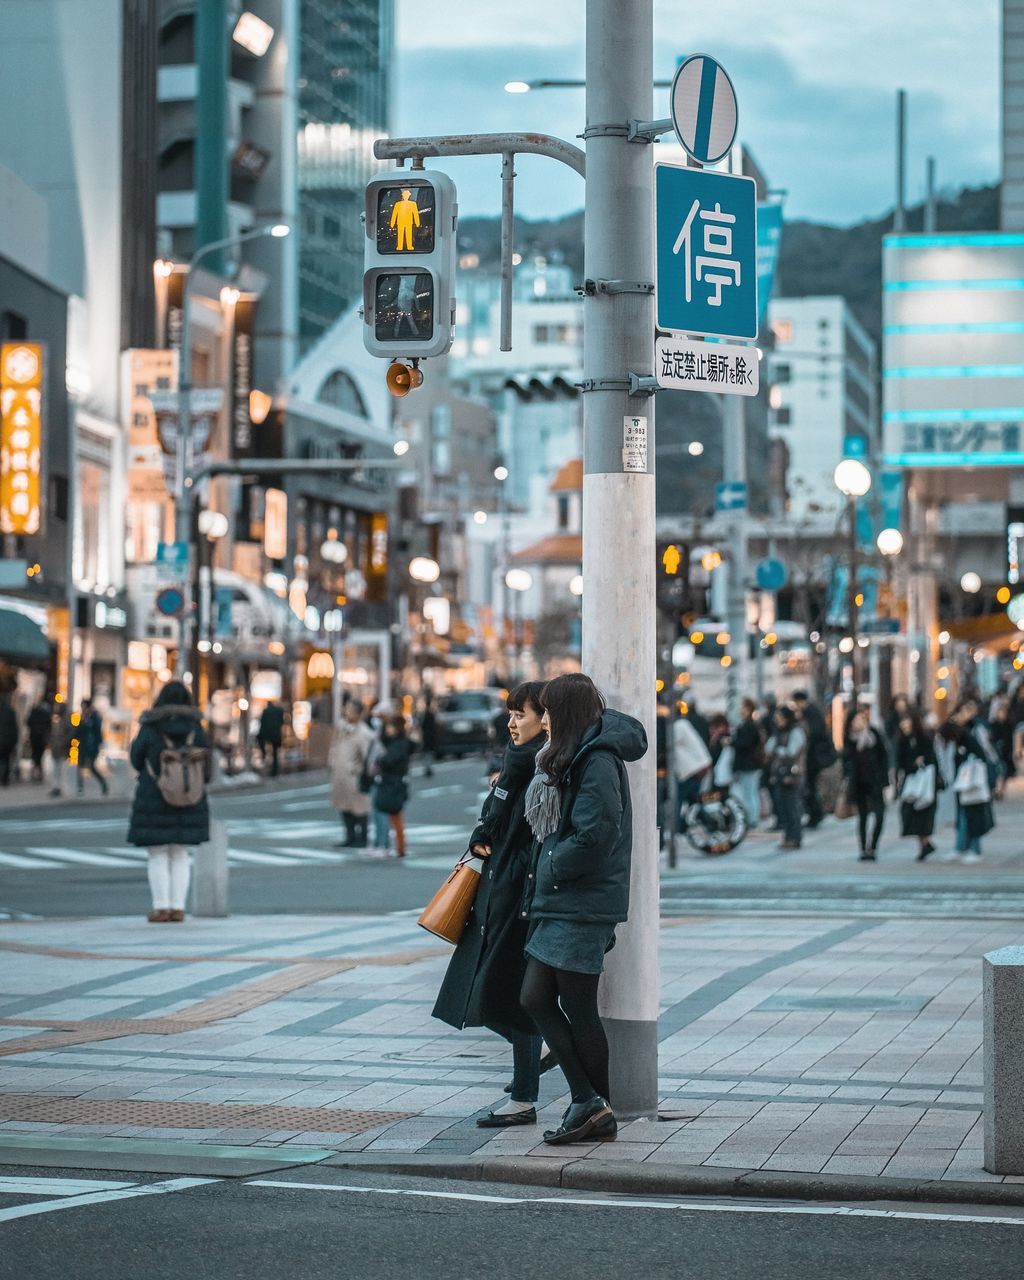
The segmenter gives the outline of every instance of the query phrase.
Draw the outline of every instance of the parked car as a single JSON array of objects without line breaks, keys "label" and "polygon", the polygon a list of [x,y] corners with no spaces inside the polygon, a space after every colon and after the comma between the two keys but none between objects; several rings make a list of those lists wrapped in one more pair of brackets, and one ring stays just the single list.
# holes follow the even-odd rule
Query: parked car
[{"label": "parked car", "polygon": [[436,754],[438,759],[451,755],[460,756],[475,752],[486,752],[491,746],[494,736],[493,719],[504,710],[504,700],[497,690],[482,689],[451,693],[440,699],[437,708],[437,745]]}]

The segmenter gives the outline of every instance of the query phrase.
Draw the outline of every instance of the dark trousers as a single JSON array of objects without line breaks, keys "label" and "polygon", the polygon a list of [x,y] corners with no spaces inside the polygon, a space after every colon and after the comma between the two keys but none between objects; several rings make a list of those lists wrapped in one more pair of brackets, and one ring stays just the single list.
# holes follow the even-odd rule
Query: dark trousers
[{"label": "dark trousers", "polygon": [[541,1036],[511,1029],[497,1024],[488,1027],[511,1043],[513,1054],[513,1073],[510,1096],[513,1101],[524,1103],[537,1101],[539,1096],[540,1078]]},{"label": "dark trousers", "polygon": [[77,789],[80,795],[84,790],[84,775],[88,772],[98,781],[103,795],[107,795],[108,789],[107,779],[99,771],[97,767],[97,756],[79,756],[78,774]]},{"label": "dark trousers", "polygon": [[803,812],[801,789],[798,785],[789,786],[781,784],[776,784],[771,788],[776,812],[785,842],[797,845],[802,844],[802,820]]},{"label": "dark trousers", "polygon": [[368,834],[368,815],[357,815],[343,810],[341,815],[346,831],[346,844],[355,847],[366,847]]},{"label": "dark trousers", "polygon": [[824,813],[818,790],[818,780],[821,770],[809,768],[807,772],[804,800],[804,805],[808,820],[808,825],[813,828],[819,825],[824,817]]},{"label": "dark trousers", "polygon": [[[861,852],[874,852],[877,848],[883,825],[885,813],[885,805],[884,800],[869,796],[857,799],[858,820],[859,828],[859,847]],[[872,816],[874,820],[870,840],[868,836],[868,828],[869,820]]]},{"label": "dark trousers", "polygon": [[265,763],[269,751],[271,757],[270,776],[275,777],[279,775],[279,759],[280,743],[274,742],[264,741],[259,743],[262,758]]},{"label": "dark trousers", "polygon": [[0,786],[9,786],[12,762],[12,750],[0,751]]}]

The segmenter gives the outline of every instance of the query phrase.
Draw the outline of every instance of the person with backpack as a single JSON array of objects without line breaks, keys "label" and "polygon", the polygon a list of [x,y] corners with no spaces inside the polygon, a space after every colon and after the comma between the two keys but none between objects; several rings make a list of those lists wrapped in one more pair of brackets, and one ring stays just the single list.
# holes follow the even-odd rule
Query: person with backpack
[{"label": "person with backpack", "polygon": [[139,732],[130,749],[130,760],[139,775],[131,810],[128,843],[148,848],[148,874],[153,906],[147,918],[152,923],[183,922],[190,876],[189,847],[209,840],[209,810],[206,790],[211,764],[209,742],[186,685],[173,679],[163,687],[152,709],[143,713]]}]

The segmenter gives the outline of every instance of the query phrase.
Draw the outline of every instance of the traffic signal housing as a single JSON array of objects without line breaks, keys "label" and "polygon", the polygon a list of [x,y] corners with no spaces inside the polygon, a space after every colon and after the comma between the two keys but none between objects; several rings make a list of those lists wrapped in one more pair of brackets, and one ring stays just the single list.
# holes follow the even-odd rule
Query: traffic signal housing
[{"label": "traffic signal housing", "polygon": [[457,202],[455,185],[447,175],[437,171],[399,169],[371,179],[366,186],[364,219],[366,235],[363,286],[364,342],[369,354],[395,360],[409,360],[443,355],[450,349],[454,336]]}]

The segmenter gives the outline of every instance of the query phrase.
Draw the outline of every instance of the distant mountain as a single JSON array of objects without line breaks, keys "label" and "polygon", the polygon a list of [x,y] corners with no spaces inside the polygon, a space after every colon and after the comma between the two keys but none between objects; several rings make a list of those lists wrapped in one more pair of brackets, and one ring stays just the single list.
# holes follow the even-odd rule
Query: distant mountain
[{"label": "distant mountain", "polygon": [[[805,221],[786,222],[784,229],[776,291],[777,296],[842,295],[870,334],[879,341],[881,332],[881,238],[892,229],[892,213],[845,228]],[[540,256],[568,262],[578,280],[583,278],[583,215],[582,210],[559,219],[533,221],[516,218],[514,249],[525,258]],[[939,230],[974,231],[998,229],[999,186],[966,189],[940,197],[936,218]],[[498,270],[500,246],[500,219],[466,218],[459,223],[459,253],[477,253],[482,269]],[[916,206],[907,212],[908,231],[922,231],[924,206]]]}]

